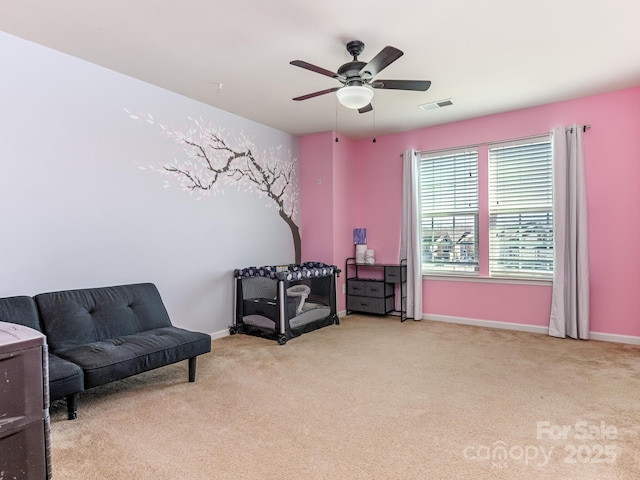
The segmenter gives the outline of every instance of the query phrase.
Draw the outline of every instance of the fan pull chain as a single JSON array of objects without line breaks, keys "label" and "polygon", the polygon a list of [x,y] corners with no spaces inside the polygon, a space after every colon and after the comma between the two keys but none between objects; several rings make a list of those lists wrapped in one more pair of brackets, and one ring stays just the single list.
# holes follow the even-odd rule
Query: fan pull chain
[{"label": "fan pull chain", "polygon": [[374,97],[372,105],[374,107],[373,110],[373,138],[372,143],[376,143],[376,141],[377,141],[375,136],[376,134],[376,114],[375,101],[375,97]]},{"label": "fan pull chain", "polygon": [[335,105],[335,130],[336,134],[335,141],[336,143],[339,142],[339,139],[337,135],[338,133],[338,101],[336,96]]}]

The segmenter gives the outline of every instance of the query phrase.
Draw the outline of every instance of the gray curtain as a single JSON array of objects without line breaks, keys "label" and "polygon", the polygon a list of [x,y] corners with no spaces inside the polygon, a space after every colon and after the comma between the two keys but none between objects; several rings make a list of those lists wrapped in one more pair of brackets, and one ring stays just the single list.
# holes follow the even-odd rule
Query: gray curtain
[{"label": "gray curtain", "polygon": [[419,176],[419,159],[417,153],[413,150],[406,150],[403,155],[403,177],[402,210],[401,242],[400,249],[400,260],[407,259],[407,294],[406,305],[407,317],[416,320],[421,320],[423,316],[422,307],[422,287],[420,223]]},{"label": "gray curtain", "polygon": [[574,124],[571,128],[559,127],[552,130],[553,146],[553,210],[554,232],[554,270],[549,335],[564,338],[589,339],[589,276],[588,253],[587,206],[582,137],[584,126]]}]

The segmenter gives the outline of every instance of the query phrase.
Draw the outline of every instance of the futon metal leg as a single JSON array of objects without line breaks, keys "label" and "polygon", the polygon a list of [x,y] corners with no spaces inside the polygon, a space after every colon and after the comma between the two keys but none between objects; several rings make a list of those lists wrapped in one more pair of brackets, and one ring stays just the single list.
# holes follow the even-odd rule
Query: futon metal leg
[{"label": "futon metal leg", "polygon": [[68,417],[69,420],[73,420],[77,418],[77,414],[78,400],[79,394],[75,393],[67,396],[66,398]]},{"label": "futon metal leg", "polygon": [[193,382],[195,381],[196,371],[196,357],[193,357],[188,360],[189,370],[189,382]]}]

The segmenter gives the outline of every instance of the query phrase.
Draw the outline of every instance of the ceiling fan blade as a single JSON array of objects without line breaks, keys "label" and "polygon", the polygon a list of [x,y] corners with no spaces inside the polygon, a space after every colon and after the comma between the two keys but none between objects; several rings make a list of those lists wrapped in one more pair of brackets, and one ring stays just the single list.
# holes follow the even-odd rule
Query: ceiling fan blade
[{"label": "ceiling fan blade", "polygon": [[290,62],[291,65],[297,66],[332,78],[340,79],[344,80],[344,77],[336,73],[309,63],[304,61],[299,60],[295,60]]},{"label": "ceiling fan blade", "polygon": [[371,83],[371,87],[378,89],[394,89],[405,90],[424,91],[428,90],[431,85],[431,81],[403,80],[377,80]]},{"label": "ceiling fan blade", "polygon": [[328,89],[327,89],[320,91],[319,91],[305,95],[293,98],[293,100],[298,101],[304,100],[322,95],[329,93],[334,92],[340,89],[342,87],[336,87]]},{"label": "ceiling fan blade", "polygon": [[360,75],[370,78],[374,76],[385,68],[403,55],[402,51],[394,47],[386,46],[367,64],[360,70]]},{"label": "ceiling fan blade", "polygon": [[373,107],[371,103],[368,104],[368,105],[359,109],[358,110],[359,113],[365,113],[369,112],[373,110]]}]

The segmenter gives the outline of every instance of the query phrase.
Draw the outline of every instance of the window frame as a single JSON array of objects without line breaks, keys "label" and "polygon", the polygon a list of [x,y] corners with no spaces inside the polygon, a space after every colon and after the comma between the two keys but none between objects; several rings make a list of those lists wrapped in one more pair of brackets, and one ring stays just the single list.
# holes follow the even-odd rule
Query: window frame
[{"label": "window frame", "polygon": [[[479,194],[478,169],[478,146],[465,147],[419,153],[420,165],[420,196],[421,269],[423,275],[477,276],[479,272],[477,256],[478,248]],[[431,169],[432,177],[437,177],[442,188],[441,190],[432,189],[431,193],[425,192],[425,175]],[[456,178],[465,178],[462,183],[452,183]],[[452,160],[456,163],[451,166],[445,164]],[[430,232],[431,240],[427,240],[427,232]],[[436,204],[441,204],[443,208],[436,208]],[[470,235],[472,240],[466,240]],[[439,168],[436,163],[442,164]]]},{"label": "window frame", "polygon": [[488,144],[488,220],[489,224],[488,245],[488,265],[490,277],[551,280],[553,276],[553,189],[552,150],[551,135],[547,134],[523,139]]},{"label": "window frame", "polygon": [[[476,149],[478,153],[477,162],[478,201],[475,246],[476,244],[475,257],[477,268],[475,272],[441,271],[425,268],[423,244],[425,239],[421,237],[421,265],[422,277],[442,280],[499,283],[512,283],[536,285],[550,285],[553,277],[553,268],[544,275],[530,275],[526,273],[519,275],[504,275],[490,271],[489,260],[490,225],[489,198],[489,149],[497,145],[506,144],[523,141],[529,142],[541,139],[552,144],[552,138],[550,133],[543,133],[515,139],[492,142],[486,142],[460,147],[417,152],[421,167],[426,156],[443,155],[447,153],[472,149]],[[419,229],[422,237],[424,233],[423,227],[425,214],[421,205]],[[419,189],[422,190],[423,177],[420,169]],[[421,201],[423,193],[418,191]]]}]

